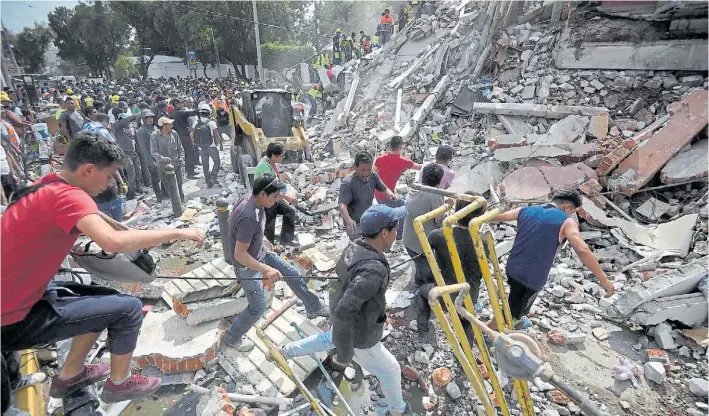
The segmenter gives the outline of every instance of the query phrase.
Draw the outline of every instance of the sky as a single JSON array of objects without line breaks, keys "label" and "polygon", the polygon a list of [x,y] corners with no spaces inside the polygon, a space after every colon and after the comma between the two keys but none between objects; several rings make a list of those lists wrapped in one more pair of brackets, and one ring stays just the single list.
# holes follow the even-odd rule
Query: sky
[{"label": "sky", "polygon": [[2,0],[0,3],[0,17],[4,25],[9,31],[17,33],[21,31],[26,26],[33,26],[35,22],[47,24],[47,15],[57,7],[62,6],[72,8],[79,2],[75,0],[53,1],[36,0],[24,1]]}]

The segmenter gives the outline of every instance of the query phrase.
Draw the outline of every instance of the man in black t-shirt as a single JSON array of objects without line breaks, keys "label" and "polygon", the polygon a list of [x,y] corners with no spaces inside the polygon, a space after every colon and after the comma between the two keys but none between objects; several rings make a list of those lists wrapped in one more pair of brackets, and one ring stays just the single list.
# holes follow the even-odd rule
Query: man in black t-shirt
[{"label": "man in black t-shirt", "polygon": [[[465,280],[471,287],[470,294],[473,304],[477,303],[481,281],[481,273],[475,249],[468,227],[471,220],[483,214],[486,210],[486,205],[473,211],[458,221],[453,230],[453,236],[460,259]],[[458,283],[453,267],[452,261],[442,229],[437,229],[428,234],[428,240],[444,279],[447,285]],[[419,287],[417,295],[417,325],[418,331],[417,342],[426,344],[426,338],[428,333],[431,310],[428,300],[428,293],[437,285],[431,273],[424,284]],[[456,213],[471,203],[470,202],[457,199],[455,209]],[[471,342],[472,342],[470,323],[466,320],[461,319],[464,328]]]}]

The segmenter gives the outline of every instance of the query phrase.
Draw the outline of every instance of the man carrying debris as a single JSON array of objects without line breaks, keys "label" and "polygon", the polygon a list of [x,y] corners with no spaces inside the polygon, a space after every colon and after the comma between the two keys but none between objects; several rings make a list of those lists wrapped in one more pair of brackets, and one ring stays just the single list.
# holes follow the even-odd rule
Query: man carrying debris
[{"label": "man carrying debris", "polygon": [[386,315],[386,304],[385,295],[390,278],[389,265],[384,253],[390,250],[396,240],[396,230],[400,220],[408,215],[405,207],[393,208],[378,204],[367,209],[361,217],[360,227],[364,238],[349,243],[337,264],[336,271],[338,277],[330,291],[331,330],[281,346],[280,353],[288,359],[337,348],[333,361],[336,365],[347,367],[352,360],[377,377],[389,408],[389,415],[411,415],[409,404],[404,401],[401,385],[401,369],[397,360],[384,346],[381,341]]},{"label": "man carrying debris", "polygon": [[[458,220],[453,230],[453,236],[458,254],[460,257],[461,265],[465,281],[471,286],[470,293],[473,305],[477,303],[481,281],[481,272],[474,245],[468,229],[470,221],[486,212],[486,206],[482,206]],[[436,285],[433,275],[430,273],[425,276],[427,280],[418,288],[416,301],[417,319],[417,343],[422,344],[427,343],[431,310],[428,300],[428,294]],[[428,240],[444,280],[447,285],[458,283],[445,237],[441,229],[436,229],[428,234]],[[469,341],[473,343],[472,328],[469,320],[461,319],[461,323]],[[455,211],[457,212],[469,205],[469,201],[458,199],[455,203]]]},{"label": "man carrying debris", "polygon": [[180,198],[184,203],[184,195],[182,187],[182,167],[184,163],[184,152],[181,140],[177,132],[173,130],[173,120],[164,116],[159,118],[158,123],[159,130],[153,133],[150,139],[150,153],[152,157],[156,162],[162,190],[164,198],[170,198],[165,177],[165,167],[170,163],[174,168]]},{"label": "man carrying debris", "polygon": [[[411,258],[414,259],[415,268],[414,283],[416,287],[423,285],[432,280],[430,266],[423,252],[423,249],[414,228],[414,221],[418,216],[423,215],[443,205],[444,201],[444,197],[440,195],[423,191],[410,190],[407,196],[405,204],[409,213],[403,222],[403,241],[405,249]],[[422,171],[423,185],[434,188],[439,187],[442,178],[444,174],[442,168],[435,164],[428,164]],[[424,231],[427,236],[435,229],[439,228],[446,216],[442,215],[424,224]],[[444,202],[452,206],[453,199],[448,199]]]},{"label": "man carrying debris", "polygon": [[[401,136],[393,136],[389,142],[390,152],[384,155],[377,157],[374,164],[374,170],[380,177],[383,183],[390,189],[395,189],[401,174],[408,169],[420,170],[422,165],[414,163],[411,159],[401,156],[404,146],[404,142]],[[392,200],[380,191],[376,191],[375,196],[378,203],[393,207],[403,206],[404,200]],[[397,240],[401,240],[404,227],[400,226],[397,232]]]},{"label": "man carrying debris", "polygon": [[303,279],[298,277],[300,273],[295,267],[270,250],[272,246],[264,239],[263,224],[265,216],[264,209],[272,208],[279,199],[284,185],[274,174],[266,173],[255,179],[251,195],[244,195],[235,204],[229,220],[234,257],[235,273],[241,284],[248,302],[248,307],[236,317],[224,335],[224,343],[241,352],[250,351],[255,346],[245,335],[252,326],[262,317],[267,307],[263,288],[272,289],[274,282],[286,276],[286,283],[303,302],[309,320],[319,316],[328,316],[329,312],[322,307],[319,297],[308,290]]},{"label": "man carrying debris", "polygon": [[[548,275],[559,247],[566,240],[574,250],[584,265],[598,278],[608,297],[613,296],[614,290],[612,282],[608,279],[597,260],[580,234],[578,225],[574,219],[570,217],[581,205],[581,200],[575,191],[562,190],[553,195],[551,203],[543,205],[529,206],[506,212],[494,218],[494,222],[517,221],[517,232],[506,267],[506,272],[510,289],[508,302],[515,327],[523,328],[531,326],[525,316],[531,308],[539,292],[547,282]],[[497,331],[495,318],[487,325]]]},{"label": "man carrying debris", "polygon": [[[439,187],[442,189],[448,189],[452,184],[454,179],[455,173],[450,169],[449,165],[453,158],[455,151],[452,146],[443,144],[438,147],[435,156],[435,164],[439,165],[444,170],[444,175]],[[416,179],[416,183],[421,183],[421,170]]]},{"label": "man carrying debris", "polygon": [[[143,318],[141,300],[100,286],[89,286],[71,282],[52,282],[53,277],[80,234],[84,234],[108,252],[124,252],[153,247],[174,240],[195,240],[200,248],[205,236],[197,229],[116,230],[104,220],[92,198],[108,187],[124,156],[117,144],[109,142],[92,133],[81,132],[74,136],[65,155],[62,172],[46,174],[32,186],[25,188],[15,203],[7,209],[1,220],[2,234],[6,236],[0,249],[2,294],[0,303],[2,351],[17,351],[72,338],[71,347],[63,367],[51,382],[50,397],[60,398],[73,391],[107,378],[101,396],[104,402],[112,403],[151,395],[161,386],[160,377],[147,377],[130,372],[130,364]],[[88,354],[105,328],[109,331],[107,347],[111,354],[111,365],[85,363]]]},{"label": "man carrying debris", "polygon": [[360,235],[359,225],[361,216],[368,208],[372,206],[375,190],[382,192],[391,200],[398,200],[399,198],[397,194],[389,189],[382,181],[377,173],[372,172],[373,159],[371,154],[367,152],[360,152],[356,154],[354,161],[354,171],[343,178],[340,189],[339,202],[340,213],[345,223],[347,233],[351,240],[355,239]]},{"label": "man carrying debris", "polygon": [[[278,214],[283,217],[281,232],[280,242],[283,246],[289,244],[293,241],[295,230],[295,209],[290,205],[297,205],[297,200],[286,194],[279,193],[279,197],[275,205],[270,208],[265,208],[265,214],[266,220],[264,235],[272,244],[275,244],[275,235],[276,221]],[[282,161],[285,155],[285,150],[283,144],[276,142],[271,142],[267,147],[266,154],[259,162],[254,171],[254,179],[258,178],[266,174],[270,174],[282,180],[287,180],[287,174],[281,173],[276,164]]]}]

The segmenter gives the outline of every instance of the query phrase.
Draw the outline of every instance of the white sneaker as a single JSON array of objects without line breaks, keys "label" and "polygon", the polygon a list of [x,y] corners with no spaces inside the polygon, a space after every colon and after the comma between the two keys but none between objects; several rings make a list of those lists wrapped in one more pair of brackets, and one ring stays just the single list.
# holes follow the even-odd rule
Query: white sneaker
[{"label": "white sneaker", "polygon": [[39,372],[35,373],[21,376],[21,377],[16,386],[13,387],[13,392],[35,385],[41,384],[45,381],[47,377],[45,373]]}]

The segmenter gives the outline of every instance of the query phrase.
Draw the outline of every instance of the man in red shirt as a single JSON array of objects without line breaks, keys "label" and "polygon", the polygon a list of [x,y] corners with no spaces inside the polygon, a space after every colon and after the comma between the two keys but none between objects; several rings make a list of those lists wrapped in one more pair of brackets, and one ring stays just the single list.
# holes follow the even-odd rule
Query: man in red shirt
[{"label": "man in red shirt", "polygon": [[[196,240],[201,247],[205,236],[197,229],[176,229],[115,231],[100,215],[93,198],[108,187],[124,156],[119,147],[92,133],[78,133],[70,143],[64,159],[63,172],[43,176],[32,186],[19,191],[19,197],[6,211],[0,220],[3,241],[0,250],[1,271],[0,280],[2,287],[0,307],[1,329],[0,347],[3,352],[16,351],[73,337],[71,347],[63,368],[52,381],[50,396],[59,398],[87,385],[109,377],[104,386],[102,397],[103,402],[118,402],[151,394],[161,386],[160,378],[131,374],[130,363],[142,321],[142,304],[137,298],[121,294],[111,289],[68,282],[52,282],[53,277],[81,233],[85,234],[108,252],[124,252],[147,248],[174,240]],[[84,364],[88,353],[104,328],[108,330],[108,349],[111,353],[111,366]]]},{"label": "man in red shirt", "polygon": [[[388,189],[395,190],[397,182],[404,171],[408,169],[412,169],[417,170],[421,169],[421,165],[414,163],[411,159],[401,156],[404,146],[403,138],[399,136],[395,136],[391,138],[389,145],[390,147],[390,152],[380,156],[375,160],[374,169]],[[375,196],[377,202],[394,208],[405,205],[403,200],[391,200],[387,195],[382,192],[376,191]],[[397,240],[401,240],[403,229],[403,223],[400,223],[397,233]]]}]

